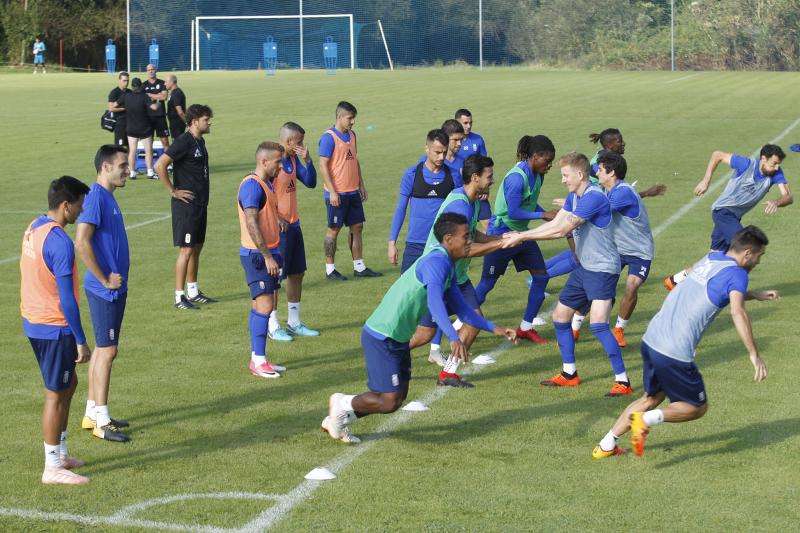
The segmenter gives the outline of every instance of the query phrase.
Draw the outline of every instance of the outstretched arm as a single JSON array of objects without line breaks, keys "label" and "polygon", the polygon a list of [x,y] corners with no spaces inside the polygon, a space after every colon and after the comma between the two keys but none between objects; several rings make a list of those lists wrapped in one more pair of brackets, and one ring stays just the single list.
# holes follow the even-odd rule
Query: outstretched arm
[{"label": "outstretched arm", "polygon": [[504,238],[503,248],[508,248],[516,245],[523,241],[532,240],[550,240],[567,237],[573,230],[585,222],[585,220],[562,208],[551,222],[547,222],[536,228],[515,234],[508,234]]},{"label": "outstretched arm", "polygon": [[777,184],[782,196],[776,200],[771,200],[766,202],[765,213],[768,214],[773,214],[777,212],[778,208],[787,206],[793,203],[793,195],[787,183]]},{"label": "outstretched arm", "polygon": [[730,296],[731,314],[733,321],[741,340],[749,354],[750,360],[755,370],[754,380],[758,382],[763,381],[767,375],[767,369],[765,364],[759,355],[754,339],[750,320],[744,306],[745,294],[738,291],[731,291]]},{"label": "outstretched arm", "polygon": [[730,153],[719,151],[714,151],[711,156],[703,180],[694,188],[694,194],[701,197],[708,190],[712,176],[719,163],[723,162],[729,166],[731,162],[732,153]]}]

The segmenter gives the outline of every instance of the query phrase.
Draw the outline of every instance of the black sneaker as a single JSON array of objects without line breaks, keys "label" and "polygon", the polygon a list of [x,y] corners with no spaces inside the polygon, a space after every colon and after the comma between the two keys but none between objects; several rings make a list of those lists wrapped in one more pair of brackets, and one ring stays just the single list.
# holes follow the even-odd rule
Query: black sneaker
[{"label": "black sneaker", "polygon": [[206,304],[217,303],[219,300],[209,297],[200,291],[196,296],[188,299],[189,302],[194,303]]},{"label": "black sneaker", "polygon": [[354,270],[354,277],[381,277],[384,273],[374,271],[367,267],[362,271],[358,271]]},{"label": "black sneaker", "polygon": [[327,279],[337,281],[346,281],[348,277],[346,277],[336,270],[335,269],[329,274],[326,275]]},{"label": "black sneaker", "polygon": [[92,432],[95,437],[106,440],[118,442],[126,442],[130,440],[128,435],[119,430],[120,429],[110,423],[106,425],[95,429]]},{"label": "black sneaker", "polygon": [[174,304],[174,308],[181,310],[195,310],[200,309],[190,302],[185,296],[181,296],[180,302]]},{"label": "black sneaker", "polygon": [[441,379],[437,379],[437,385],[442,386],[448,386],[458,388],[473,388],[474,384],[467,382],[455,377],[448,377]]}]

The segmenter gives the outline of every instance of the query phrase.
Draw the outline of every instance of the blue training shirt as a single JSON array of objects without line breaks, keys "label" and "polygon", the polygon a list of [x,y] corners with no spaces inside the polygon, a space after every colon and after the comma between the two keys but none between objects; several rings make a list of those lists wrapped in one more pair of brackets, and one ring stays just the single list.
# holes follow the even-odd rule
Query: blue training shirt
[{"label": "blue training shirt", "polygon": [[[730,292],[735,291],[746,294],[749,280],[747,271],[743,268],[737,265],[737,266],[726,268],[710,279],[707,285],[707,294],[710,301],[720,309],[730,304]],[[710,259],[718,261],[730,261],[735,263],[735,259],[728,256],[723,252],[712,252],[709,256]]]},{"label": "blue training shirt", "polygon": [[[444,199],[425,199],[412,197],[417,164],[406,170],[401,179],[398,200],[393,217],[389,240],[396,241],[398,237],[404,221],[407,209],[410,202],[408,230],[405,242],[418,243],[426,243],[437,212]],[[432,185],[439,184],[447,178],[443,167],[437,172],[432,171],[423,163],[422,175],[425,182]],[[461,186],[461,180],[457,175],[451,174],[456,187]]]},{"label": "blue training shirt", "polygon": [[[266,199],[263,189],[255,179],[249,179],[241,185],[238,196],[238,201],[242,209],[255,208],[260,210],[265,205]],[[247,256],[252,253],[261,254],[260,250],[253,250],[240,245],[240,256]],[[269,249],[273,254],[277,253],[278,248]],[[272,185],[268,183],[268,187],[272,189]]]},{"label": "blue training shirt", "polygon": [[608,209],[607,199],[602,194],[588,194],[578,197],[577,205],[574,211],[572,209],[573,198],[577,195],[573,192],[567,196],[563,209],[600,228],[606,228],[610,223],[612,218],[610,209]]},{"label": "blue training shirt", "polygon": [[114,195],[95,181],[86,197],[83,206],[83,211],[76,222],[90,224],[96,227],[91,241],[91,245],[100,268],[107,277],[112,272],[119,273],[123,279],[121,287],[115,290],[106,289],[88,268],[84,278],[84,285],[86,290],[108,301],[116,301],[120,294],[125,294],[128,289],[128,277],[130,265],[129,244],[122,214]]},{"label": "blue training shirt", "polygon": [[486,157],[487,151],[484,139],[478,134],[474,132],[471,132],[463,139],[461,148],[459,152],[459,156],[463,161],[470,155],[477,153]]},{"label": "blue training shirt", "polygon": [[[747,157],[736,154],[732,154],[730,166],[735,172],[735,178],[740,177],[747,169],[753,160]],[[771,177],[773,185],[782,184],[786,184],[787,182],[782,169],[780,169]],[[761,174],[760,167],[760,162],[756,159],[754,176],[754,180],[758,182],[766,178]]]},{"label": "blue training shirt", "polygon": [[620,213],[626,217],[631,218],[636,218],[639,214],[639,200],[635,192],[631,188],[618,186],[624,181],[620,181],[617,185],[607,192],[608,199],[611,204],[612,211]]}]

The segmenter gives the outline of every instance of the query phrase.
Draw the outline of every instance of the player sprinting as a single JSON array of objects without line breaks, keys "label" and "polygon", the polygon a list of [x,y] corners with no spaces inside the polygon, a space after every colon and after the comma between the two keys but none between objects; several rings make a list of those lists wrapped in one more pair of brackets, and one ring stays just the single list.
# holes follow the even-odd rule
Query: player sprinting
[{"label": "player sprinting", "polygon": [[504,246],[512,246],[521,241],[559,239],[572,232],[575,243],[575,251],[579,264],[570,275],[559,296],[559,301],[552,315],[555,331],[562,359],[562,371],[552,378],[542,381],[542,385],[555,387],[578,386],[581,382],[577,372],[575,353],[575,343],[570,322],[574,312],[579,311],[585,314],[590,311],[590,328],[608,355],[616,379],[606,396],[618,396],[632,393],[621,350],[609,327],[609,316],[621,268],[619,255],[614,242],[611,207],[609,200],[601,188],[589,182],[590,165],[587,156],[574,152],[562,156],[558,163],[561,168],[562,181],[569,192],[564,205],[553,220],[534,229],[504,237],[507,242]]},{"label": "player sprinting", "polygon": [[[764,212],[768,215],[775,214],[779,208],[793,204],[793,196],[780,165],[787,155],[778,145],[766,144],[761,148],[759,158],[753,159],[733,153],[713,151],[704,178],[694,189],[694,195],[701,196],[708,190],[714,172],[720,163],[724,163],[733,169],[733,174],[721,195],[712,206],[712,219],[714,226],[711,236],[710,249],[716,251],[726,251],[730,245],[732,237],[742,228],[741,218],[764,198],[773,185],[777,185],[781,195],[778,199],[765,202]],[[682,270],[665,279],[663,283],[667,290],[671,290],[685,279],[689,270]]]},{"label": "player sprinting", "polygon": [[324,195],[328,218],[328,226],[324,239],[326,278],[340,282],[348,279],[335,268],[335,258],[338,234],[343,226],[348,226],[350,230],[349,243],[354,265],[354,277],[377,277],[383,275],[366,267],[363,258],[363,226],[365,219],[363,204],[368,198],[357,156],[357,147],[356,134],[352,129],[356,119],[357,110],[350,102],[342,101],[337,105],[335,124],[322,135],[319,142],[320,173],[323,179]]},{"label": "player sprinting", "polygon": [[125,443],[130,437],[119,429],[129,426],[128,422],[110,418],[108,400],[112,365],[118,353],[118,346],[128,293],[128,277],[130,262],[128,239],[121,210],[114,196],[116,190],[125,186],[129,170],[127,148],[115,145],[104,145],[96,152],[95,161],[97,179],[84,201],[82,214],[78,219],[76,238],[76,249],[87,269],[84,281],[85,291],[90,310],[95,338],[95,347],[88,369],[88,392],[85,413],[80,427],[91,431],[96,438]]},{"label": "player sprinting", "polygon": [[[628,268],[624,297],[621,302],[616,324],[612,332],[620,347],[626,347],[627,343],[624,336],[624,329],[627,325],[637,304],[639,287],[648,279],[654,254],[654,241],[650,225],[648,212],[642,199],[634,187],[625,181],[627,170],[627,163],[623,156],[608,150],[598,158],[597,174],[600,184],[605,190],[611,206],[614,239],[621,262],[621,268]],[[666,186],[657,184],[656,189],[662,194],[666,191]]]},{"label": "player sprinting", "polygon": [[[664,422],[687,422],[702,417],[708,409],[708,400],[702,377],[695,364],[696,349],[705,333],[723,308],[730,304],[734,324],[755,370],[754,380],[760,382],[767,377],[767,368],[760,356],[753,335],[750,319],[745,309],[745,300],[776,300],[779,296],[777,291],[748,291],[748,275],[759,263],[768,243],[766,235],[755,226],[748,226],[735,234],[727,251],[711,252],[692,267],[686,279],[668,295],[660,310],[650,322],[641,342],[644,395],[630,404],[622,413],[612,428],[594,449],[592,455],[595,459],[626,453],[617,446],[617,439],[630,429],[632,447],[637,456],[643,455],[647,436],[651,427]],[[668,397],[671,403],[661,410],[657,408]]]},{"label": "player sprinting", "polygon": [[30,342],[40,368],[45,388],[45,395],[41,426],[44,439],[45,465],[41,480],[46,484],[85,484],[90,480],[69,470],[85,465],[82,461],[69,457],[67,452],[66,435],[70,403],[77,386],[75,364],[89,362],[90,352],[82,326],[78,304],[78,275],[73,242],[64,230],[66,225],[75,223],[81,212],[84,199],[89,190],[85,184],[70,176],[63,176],[51,182],[48,192],[48,211],[31,222],[24,234],[20,258],[20,309],[23,320],[23,330]]},{"label": "player sprinting", "polygon": [[473,311],[463,299],[457,285],[454,262],[469,255],[471,243],[467,218],[453,212],[441,216],[434,225],[433,230],[438,243],[433,250],[423,256],[392,285],[377,308],[367,320],[362,330],[361,339],[367,370],[369,391],[356,396],[335,393],[329,397],[329,412],[321,426],[332,438],[348,443],[356,443],[361,441],[350,433],[349,424],[357,418],[379,413],[386,414],[396,411],[406,398],[411,377],[411,358],[409,342],[425,312],[429,309],[450,339],[455,339],[451,346],[453,357],[461,361],[466,361],[468,353],[464,345],[460,342],[447,318],[447,304],[453,308],[464,322],[513,340],[515,335],[513,330],[498,327]]},{"label": "player sprinting", "polygon": [[255,170],[244,178],[239,187],[237,202],[237,208],[240,227],[240,258],[251,297],[251,308],[249,316],[249,327],[251,346],[250,372],[255,376],[265,378],[278,378],[285,368],[266,359],[266,354],[269,316],[274,306],[274,294],[280,287],[280,273],[282,262],[279,250],[281,232],[286,230],[286,224],[278,218],[278,200],[272,185],[273,181],[279,174],[284,153],[282,144],[266,141],[260,144],[255,153],[256,165]]},{"label": "player sprinting", "polygon": [[280,143],[284,149],[284,157],[281,161],[280,171],[272,183],[278,202],[278,214],[286,227],[280,238],[280,253],[283,263],[282,278],[286,280],[286,294],[288,311],[287,328],[281,329],[277,314],[277,292],[269,322],[269,337],[274,340],[291,341],[294,336],[318,336],[319,332],[306,326],[300,319],[300,307],[304,274],[306,270],[306,261],[304,241],[297,199],[297,188],[298,180],[311,190],[317,186],[317,174],[307,147],[303,144],[305,131],[298,123],[286,122],[279,131]]},{"label": "player sprinting", "polygon": [[[549,138],[543,135],[530,136],[526,135],[519,140],[517,148],[517,164],[504,176],[495,199],[494,213],[489,223],[487,235],[501,235],[508,232],[526,230],[531,220],[552,220],[557,211],[545,211],[538,203],[544,177],[551,167],[555,154],[555,149]],[[505,274],[509,262],[513,261],[517,272],[528,271],[534,279],[529,290],[527,305],[521,323],[517,330],[517,337],[527,339],[535,343],[547,343],[533,328],[532,322],[538,313],[544,300],[544,293],[548,280],[543,257],[537,243],[529,240],[514,248],[497,250],[485,256],[481,278],[476,290],[478,303],[482,304],[501,276]]]}]

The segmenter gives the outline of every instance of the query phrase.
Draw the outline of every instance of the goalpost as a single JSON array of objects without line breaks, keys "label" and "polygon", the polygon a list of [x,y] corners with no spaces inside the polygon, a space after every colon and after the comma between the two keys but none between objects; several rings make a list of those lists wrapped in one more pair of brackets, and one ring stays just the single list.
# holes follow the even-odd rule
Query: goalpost
[{"label": "goalpost", "polygon": [[[355,70],[354,28],[353,14],[331,14],[309,15],[299,14],[301,15],[274,15],[252,16],[197,16],[192,21],[191,45],[192,55],[192,70],[201,70],[201,37],[205,31],[201,27],[204,21],[257,21],[261,20],[288,21],[297,20],[297,35],[299,39],[299,67],[302,71],[305,67],[305,49],[304,20],[327,19],[341,20],[347,24],[348,28],[349,54],[349,69]],[[254,34],[253,38],[258,39],[259,43],[267,37],[268,31],[263,34]],[[208,42],[211,38],[210,34],[205,37]],[[320,41],[320,49],[323,42]]]}]

